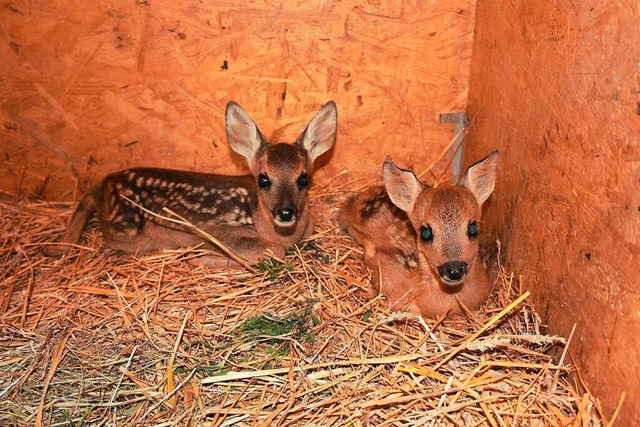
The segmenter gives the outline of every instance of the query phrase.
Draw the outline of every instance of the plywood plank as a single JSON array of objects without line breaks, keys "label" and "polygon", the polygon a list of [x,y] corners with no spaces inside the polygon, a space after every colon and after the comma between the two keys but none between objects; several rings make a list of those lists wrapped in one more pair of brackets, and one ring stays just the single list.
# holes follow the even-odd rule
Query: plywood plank
[{"label": "plywood plank", "polygon": [[609,415],[614,411],[623,392],[628,392],[618,425],[640,425],[640,401],[634,398],[640,391],[640,291],[637,273],[640,269],[640,86],[638,82],[640,15],[636,1],[561,1],[550,3],[497,2],[483,1],[478,3],[477,38],[473,60],[469,111],[474,122],[470,135],[468,161],[495,147],[501,148],[499,183],[485,215],[488,235],[502,240],[508,269],[526,274],[540,311],[556,333],[567,335],[575,323],[577,331],[569,348],[592,392],[601,400]]},{"label": "plywood plank", "polygon": [[39,4],[16,0],[0,8],[0,74],[3,80],[0,89],[0,163],[0,190],[24,195],[38,191],[42,197],[70,199],[76,182],[84,189],[108,172],[139,164],[225,173],[244,172],[242,161],[225,144],[223,116],[226,102],[233,99],[241,103],[265,134],[279,140],[294,140],[321,104],[332,98],[338,103],[340,126],[337,147],[318,177],[322,179],[348,169],[351,177],[374,177],[388,155],[405,166],[419,169],[431,163],[452,137],[452,126],[438,124],[438,113],[465,108],[466,104],[476,2],[464,0],[437,2],[399,1],[228,1],[208,3],[194,1],[140,0],[134,2],[57,0]]}]

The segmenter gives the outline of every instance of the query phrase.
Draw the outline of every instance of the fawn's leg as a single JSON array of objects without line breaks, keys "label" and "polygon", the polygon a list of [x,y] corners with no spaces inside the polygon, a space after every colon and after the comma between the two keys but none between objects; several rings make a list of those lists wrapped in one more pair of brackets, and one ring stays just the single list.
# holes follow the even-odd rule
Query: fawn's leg
[{"label": "fawn's leg", "polygon": [[67,254],[70,250],[72,246],[78,242],[87,223],[96,210],[98,193],[99,189],[96,188],[89,191],[84,194],[79,203],[64,234],[58,243],[46,246],[43,251],[46,256],[55,257],[59,257]]}]

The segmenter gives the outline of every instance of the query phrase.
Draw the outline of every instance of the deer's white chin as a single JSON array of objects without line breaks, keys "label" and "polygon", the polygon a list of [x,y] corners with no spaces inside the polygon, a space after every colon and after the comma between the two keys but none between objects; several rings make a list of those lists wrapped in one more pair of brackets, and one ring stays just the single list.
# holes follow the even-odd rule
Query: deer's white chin
[{"label": "deer's white chin", "polygon": [[453,280],[447,279],[441,276],[440,277],[441,281],[447,286],[451,286],[452,287],[460,285],[463,283],[466,277],[467,276],[465,276],[458,280]]},{"label": "deer's white chin", "polygon": [[289,221],[283,221],[276,218],[276,219],[273,220],[278,227],[287,228],[293,227],[296,223],[296,218],[293,219]]}]

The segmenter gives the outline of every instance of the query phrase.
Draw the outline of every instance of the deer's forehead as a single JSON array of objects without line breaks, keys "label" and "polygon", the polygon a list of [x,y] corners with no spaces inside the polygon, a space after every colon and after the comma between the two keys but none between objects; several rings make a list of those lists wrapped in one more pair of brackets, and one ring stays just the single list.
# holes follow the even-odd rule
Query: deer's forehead
[{"label": "deer's forehead", "polygon": [[430,221],[439,221],[450,224],[468,220],[478,215],[479,211],[478,205],[474,197],[470,191],[464,187],[460,186],[446,186],[428,190],[424,193],[418,203],[421,208],[422,216]]},{"label": "deer's forehead", "polygon": [[307,167],[307,157],[306,153],[302,148],[295,144],[281,143],[268,145],[264,149],[263,155],[259,157],[259,163],[261,168],[277,171],[294,171],[303,169]]}]

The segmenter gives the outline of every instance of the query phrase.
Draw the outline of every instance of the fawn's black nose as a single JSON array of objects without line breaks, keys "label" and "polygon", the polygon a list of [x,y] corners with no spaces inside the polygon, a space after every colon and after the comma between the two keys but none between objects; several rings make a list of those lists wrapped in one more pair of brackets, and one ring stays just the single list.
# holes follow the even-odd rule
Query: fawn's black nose
[{"label": "fawn's black nose", "polygon": [[441,277],[445,283],[450,284],[457,284],[461,282],[464,278],[467,272],[468,265],[464,262],[460,261],[454,261],[452,262],[448,262],[443,264],[438,267],[438,271]]},{"label": "fawn's black nose", "polygon": [[275,210],[275,214],[274,216],[277,221],[284,222],[290,222],[294,220],[296,215],[296,209],[292,207],[289,207],[285,208],[276,208]]}]

